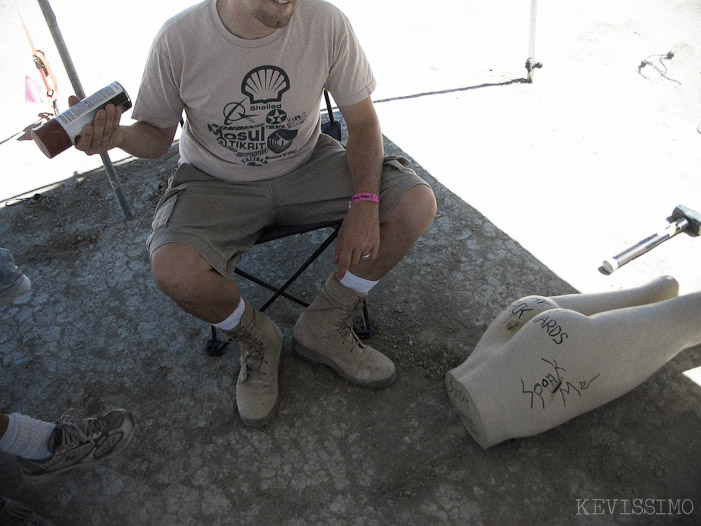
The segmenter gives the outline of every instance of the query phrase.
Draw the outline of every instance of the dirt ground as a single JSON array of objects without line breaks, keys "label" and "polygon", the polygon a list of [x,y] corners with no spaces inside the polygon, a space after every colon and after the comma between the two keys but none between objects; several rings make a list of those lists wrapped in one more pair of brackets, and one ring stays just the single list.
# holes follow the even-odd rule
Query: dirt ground
[{"label": "dirt ground", "polygon": [[[279,300],[269,311],[286,336],[280,379],[282,404],[274,421],[264,429],[246,429],[236,414],[233,392],[238,365],[235,347],[216,359],[202,351],[208,328],[176,309],[150,281],[144,245],[154,205],[177,156],[175,150],[159,161],[132,161],[119,165],[135,217],[129,223],[118,217],[116,200],[100,171],[77,175],[58,187],[1,210],[0,238],[15,249],[15,257],[33,281],[34,293],[26,303],[2,307],[0,408],[51,420],[70,407],[83,416],[126,406],[135,414],[138,426],[133,443],[121,456],[102,465],[39,482],[23,479],[11,458],[0,461],[2,494],[28,503],[60,524],[485,524],[668,524],[669,516],[597,515],[589,499],[688,499],[698,505],[700,465],[696,443],[701,429],[699,387],[680,374],[699,363],[701,348],[687,350],[634,392],[545,434],[483,450],[467,436],[449,402],[443,382],[444,372],[462,363],[496,313],[513,299],[534,293],[549,295],[576,292],[534,257],[418,166],[419,172],[434,185],[440,206],[435,223],[406,259],[374,290],[369,309],[377,330],[370,342],[395,360],[400,375],[395,385],[381,392],[353,387],[325,368],[306,363],[292,354],[288,346],[299,306]],[[281,244],[273,253],[258,248],[243,263],[274,278],[321,238],[316,233],[308,240]],[[325,256],[303,276],[294,291],[312,298],[332,266]],[[256,304],[265,297],[257,287],[243,288]],[[674,516],[678,524],[694,524],[699,514]]]},{"label": "dirt ground", "polygon": [[[353,387],[324,367],[312,365],[293,355],[288,344],[300,307],[281,299],[268,311],[286,337],[280,376],[281,407],[266,429],[247,429],[236,415],[234,393],[239,351],[233,346],[216,359],[203,352],[209,328],[177,309],[151,282],[145,245],[155,204],[177,159],[177,148],[156,162],[116,158],[116,168],[134,219],[125,222],[103,171],[71,151],[49,162],[30,143],[11,140],[0,145],[6,175],[0,190],[0,240],[33,283],[33,294],[25,302],[0,307],[0,409],[53,421],[70,408],[84,417],[122,406],[136,415],[135,440],[122,455],[105,463],[45,481],[26,480],[11,457],[0,457],[0,494],[24,502],[61,525],[261,524],[310,525],[530,525],[534,524],[613,525],[701,524],[701,487],[701,387],[691,374],[701,366],[701,345],[685,350],[645,383],[623,397],[539,436],[509,441],[484,451],[467,435],[449,401],[443,379],[445,372],[464,361],[496,314],[517,297],[627,288],[669,273],[679,279],[684,293],[701,289],[699,240],[686,234],[668,242],[608,277],[597,270],[602,259],[656,231],[677,203],[693,204],[701,193],[701,68],[700,6],[696,0],[540,3],[538,57],[543,63],[532,84],[521,83],[527,40],[527,7],[500,1],[484,4],[447,0],[444,9],[427,10],[421,2],[378,3],[369,17],[361,2],[338,2],[354,23],[380,81],[376,99],[388,150],[411,158],[417,171],[433,185],[439,206],[435,223],[400,265],[374,289],[369,312],[377,330],[369,341],[397,363],[398,381],[381,392]],[[81,28],[115,42],[117,28],[67,17],[77,1],[54,5],[86,86],[99,87],[118,77],[135,95],[140,53],[121,61],[110,56],[110,74],[95,68],[97,49],[78,39]],[[319,233],[253,251],[242,263],[275,280],[323,238]],[[295,293],[311,300],[333,267],[328,252],[295,283]],[[12,100],[9,80],[0,90],[6,117],[0,126],[5,138],[30,122]],[[8,17],[14,5],[0,3],[1,42],[6,50],[24,37]],[[149,37],[144,33],[161,12],[133,20],[134,41],[142,47]],[[267,297],[258,287],[241,282],[245,294],[257,305]],[[693,503],[691,513],[664,514],[668,502]],[[654,513],[633,513],[635,500],[658,503]],[[15,73],[10,52],[0,59],[2,71]],[[102,21],[105,7],[95,4],[89,14]],[[31,14],[30,0],[17,1]],[[638,71],[642,58],[652,63]],[[672,49],[675,57],[659,62]]]}]

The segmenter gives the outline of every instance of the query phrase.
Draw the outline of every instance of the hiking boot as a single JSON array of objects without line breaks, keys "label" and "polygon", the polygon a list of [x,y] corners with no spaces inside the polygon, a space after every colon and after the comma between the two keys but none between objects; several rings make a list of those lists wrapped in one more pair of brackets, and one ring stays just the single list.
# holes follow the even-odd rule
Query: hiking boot
[{"label": "hiking boot", "polygon": [[29,508],[19,503],[7,498],[0,496],[0,525],[5,526],[54,526],[54,523],[40,516]]},{"label": "hiking boot", "polygon": [[6,249],[0,247],[0,303],[8,303],[24,295],[30,291],[31,287],[31,282],[28,277],[22,274],[15,265],[11,253]]},{"label": "hiking boot", "polygon": [[53,455],[45,460],[33,460],[17,457],[25,475],[34,477],[55,474],[86,465],[117,455],[128,445],[133,435],[134,419],[130,413],[119,408],[96,418],[89,418],[75,422],[69,422],[63,417],[57,422],[56,427],[49,440],[49,450]]},{"label": "hiking boot", "polygon": [[367,295],[359,294],[339,283],[334,271],[324,285],[322,292],[302,314],[295,325],[293,336],[293,347],[295,352],[311,361],[327,365],[349,381],[360,386],[378,388],[383,388],[392,384],[396,376],[395,366],[391,360],[373,348],[362,343],[352,328],[353,321]]},{"label": "hiking boot", "polygon": [[245,299],[245,310],[239,325],[230,331],[223,331],[229,341],[238,341],[240,348],[240,360],[241,366],[236,387],[236,402],[241,419],[247,425],[254,427],[264,426],[273,418],[278,402],[278,369],[282,345],[282,334],[279,328],[264,314],[254,309]]}]

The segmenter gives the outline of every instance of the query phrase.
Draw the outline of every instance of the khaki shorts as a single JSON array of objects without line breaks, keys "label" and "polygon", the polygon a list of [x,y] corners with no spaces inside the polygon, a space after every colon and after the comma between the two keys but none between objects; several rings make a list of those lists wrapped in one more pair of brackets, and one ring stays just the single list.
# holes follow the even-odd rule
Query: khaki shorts
[{"label": "khaki shorts", "polygon": [[[352,184],[343,145],[322,133],[310,161],[288,174],[268,181],[233,183],[214,178],[188,164],[180,165],[169,181],[169,187],[158,203],[147,244],[150,253],[166,243],[183,243],[194,249],[216,270],[223,275],[231,276],[242,255],[251,249],[262,232],[271,226],[302,225],[342,219],[348,210]],[[408,167],[409,161],[403,157],[391,156],[385,158],[380,195],[380,220],[384,217],[412,186],[427,183]]]}]

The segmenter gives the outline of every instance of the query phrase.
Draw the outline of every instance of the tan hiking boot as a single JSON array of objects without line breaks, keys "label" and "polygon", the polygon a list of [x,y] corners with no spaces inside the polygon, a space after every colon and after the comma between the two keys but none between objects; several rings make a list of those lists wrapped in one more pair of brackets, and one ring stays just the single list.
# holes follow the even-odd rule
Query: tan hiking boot
[{"label": "tan hiking boot", "polygon": [[373,348],[362,343],[352,329],[353,321],[366,295],[359,294],[340,284],[334,272],[325,283],[322,292],[303,313],[295,325],[293,336],[293,347],[296,353],[311,361],[328,365],[350,382],[366,387],[383,388],[392,384],[396,376],[395,366],[391,360]]},{"label": "tan hiking boot", "polygon": [[246,425],[256,427],[266,425],[273,417],[278,401],[278,369],[282,345],[282,335],[280,329],[264,314],[254,309],[245,299],[245,309],[240,325],[229,331],[223,331],[229,341],[239,342],[241,367],[236,387],[236,397],[237,407],[241,418]]}]

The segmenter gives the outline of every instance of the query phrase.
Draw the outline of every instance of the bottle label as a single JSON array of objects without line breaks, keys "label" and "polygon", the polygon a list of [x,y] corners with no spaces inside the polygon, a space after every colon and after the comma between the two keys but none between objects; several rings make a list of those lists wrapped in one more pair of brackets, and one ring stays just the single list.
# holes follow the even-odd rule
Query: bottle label
[{"label": "bottle label", "polygon": [[114,82],[86,98],[55,117],[56,121],[61,125],[69,136],[72,143],[75,143],[76,136],[80,135],[85,126],[92,123],[96,112],[109,104],[120,106],[125,110],[131,108],[131,103],[128,96],[122,86],[118,82]]}]

